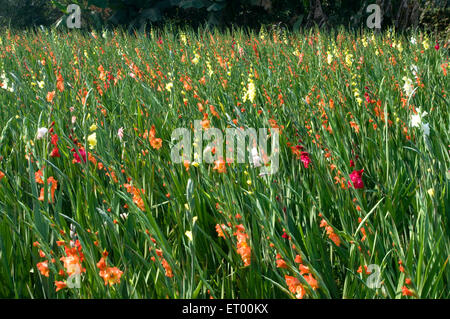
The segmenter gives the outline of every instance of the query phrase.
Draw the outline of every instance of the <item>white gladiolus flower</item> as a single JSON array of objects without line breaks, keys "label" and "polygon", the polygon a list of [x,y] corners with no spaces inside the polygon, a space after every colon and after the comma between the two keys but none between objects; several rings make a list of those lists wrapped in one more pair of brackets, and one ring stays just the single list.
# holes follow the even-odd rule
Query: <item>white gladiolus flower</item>
[{"label": "white gladiolus flower", "polygon": [[412,115],[411,118],[411,126],[414,127],[420,127],[420,126],[422,123],[422,118],[429,114],[425,111],[422,114],[420,108],[418,108],[417,115]]},{"label": "white gladiolus flower", "polygon": [[45,136],[48,131],[48,129],[44,127],[42,127],[38,129],[37,132],[37,137],[35,138],[40,139],[41,139]]},{"label": "white gladiolus flower", "polygon": [[418,109],[418,114],[412,115],[411,118],[411,126],[414,127],[420,127],[422,131],[425,136],[429,136],[430,132],[430,130],[429,123],[423,123],[422,121],[425,116],[429,114],[425,111],[421,113],[421,111],[419,107]]},{"label": "white gladiolus flower", "polygon": [[0,83],[3,83],[0,86],[0,88],[2,88],[10,92],[14,92],[14,85],[12,82],[10,86],[9,84],[8,86],[9,82],[8,78],[7,78],[5,73],[1,73],[3,74],[0,77]]},{"label": "white gladiolus flower", "polygon": [[419,126],[421,122],[421,120],[420,115],[412,115],[411,120],[411,126],[414,127],[419,127]]},{"label": "white gladiolus flower", "polygon": [[256,167],[260,167],[261,165],[262,160],[261,159],[256,148],[255,147],[251,150],[253,166]]},{"label": "white gladiolus flower", "polygon": [[405,83],[403,87],[404,90],[407,96],[411,96],[412,92],[413,92],[412,83],[413,83],[411,79],[410,79],[405,76],[404,78],[403,76],[403,80]]}]

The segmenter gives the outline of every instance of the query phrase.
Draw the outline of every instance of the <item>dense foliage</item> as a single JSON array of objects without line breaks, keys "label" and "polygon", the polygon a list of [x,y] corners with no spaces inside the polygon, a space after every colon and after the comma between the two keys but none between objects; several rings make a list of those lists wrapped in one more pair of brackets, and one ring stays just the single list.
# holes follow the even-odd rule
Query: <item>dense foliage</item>
[{"label": "dense foliage", "polygon": [[383,28],[396,27],[397,31],[411,28],[422,27],[432,31],[448,31],[450,11],[449,1],[445,0],[332,0],[171,0],[27,0],[18,2],[14,0],[0,0],[0,6],[4,12],[0,14],[0,24],[10,24],[14,27],[54,24],[65,12],[67,5],[71,3],[79,4],[83,11],[84,28],[100,28],[106,25],[124,25],[136,29],[143,29],[147,26],[163,25],[167,23],[178,25],[187,25],[197,27],[204,24],[220,26],[241,26],[253,28],[259,30],[260,25],[279,24],[295,30],[304,27],[312,27],[316,25],[327,28],[342,25],[347,27],[358,28],[364,25],[369,14],[365,11],[369,4],[376,3],[381,7],[382,21]]}]

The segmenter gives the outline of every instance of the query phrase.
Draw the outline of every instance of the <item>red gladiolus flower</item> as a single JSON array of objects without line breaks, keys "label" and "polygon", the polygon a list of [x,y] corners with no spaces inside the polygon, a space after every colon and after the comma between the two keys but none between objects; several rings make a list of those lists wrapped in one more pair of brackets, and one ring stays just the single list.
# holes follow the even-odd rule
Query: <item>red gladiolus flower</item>
[{"label": "red gladiolus flower", "polygon": [[52,134],[51,140],[51,144],[54,144],[52,145],[57,146],[58,136],[59,135],[55,134],[53,136]]},{"label": "red gladiolus flower", "polygon": [[436,51],[439,50],[440,47],[438,43],[436,43],[435,48]]},{"label": "red gladiolus flower", "polygon": [[50,157],[60,157],[60,155],[59,150],[57,146],[55,146],[51,152],[50,155]]},{"label": "red gladiolus flower", "polygon": [[364,169],[363,169],[359,171],[354,170],[350,175],[350,178],[353,183],[354,188],[356,189],[360,189],[364,187],[364,184],[362,180],[362,176]]},{"label": "red gladiolus flower", "polygon": [[350,160],[350,167],[354,167],[355,165],[353,160]]}]

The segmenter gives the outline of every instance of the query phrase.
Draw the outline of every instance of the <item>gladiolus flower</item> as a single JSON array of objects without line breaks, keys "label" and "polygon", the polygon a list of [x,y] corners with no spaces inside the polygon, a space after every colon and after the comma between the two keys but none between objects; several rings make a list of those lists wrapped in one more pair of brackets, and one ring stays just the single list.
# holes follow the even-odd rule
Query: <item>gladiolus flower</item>
[{"label": "gladiolus flower", "polygon": [[151,146],[155,149],[160,149],[162,146],[162,139],[160,138],[153,138],[155,139],[151,139],[150,142]]},{"label": "gladiolus flower", "polygon": [[295,294],[295,295],[297,299],[301,299],[303,298],[305,294],[305,290],[301,284],[298,278],[291,276],[285,275],[285,280],[288,287],[291,293]]},{"label": "gladiolus flower", "polygon": [[57,146],[54,146],[54,147],[51,152],[50,155],[50,157],[60,157],[60,155],[59,150]]},{"label": "gladiolus flower", "polygon": [[87,140],[89,144],[89,148],[92,149],[94,149],[97,144],[96,134],[94,131],[94,133],[88,136]]},{"label": "gladiolus flower", "polygon": [[299,270],[302,275],[305,274],[309,273],[310,272],[309,267],[305,266],[302,264],[299,265]]},{"label": "gladiolus flower", "polygon": [[172,278],[174,276],[172,270],[170,266],[166,260],[167,259],[162,259],[161,263],[162,263],[163,268],[165,269],[165,273],[166,277]]},{"label": "gladiolus flower", "polygon": [[78,154],[79,153],[82,157],[84,162],[86,162],[86,153],[84,149],[79,147],[78,152],[74,149],[76,148],[72,148],[71,150],[73,154],[74,158],[74,163],[81,163],[81,160]]},{"label": "gladiolus flower", "polygon": [[44,127],[42,127],[37,130],[37,134],[36,138],[38,139],[42,139],[46,134],[48,131],[48,129]]},{"label": "gladiolus flower", "polygon": [[405,296],[413,296],[414,294],[414,292],[406,287],[407,286],[403,286],[402,289],[402,295]]},{"label": "gladiolus flower", "polygon": [[277,258],[276,261],[277,268],[283,268],[288,269],[288,267],[285,261],[282,259],[280,254],[277,254],[276,257]]},{"label": "gladiolus flower", "polygon": [[340,237],[336,234],[333,232],[328,235],[330,239],[334,242],[336,246],[340,246],[341,242]]},{"label": "gladiolus flower", "polygon": [[48,261],[42,261],[44,262],[40,262],[36,265],[38,269],[43,276],[49,277],[49,274]]},{"label": "gladiolus flower", "polygon": [[70,276],[74,274],[81,274],[81,272],[86,272],[86,268],[82,268],[82,263],[84,259],[84,255],[82,251],[81,245],[78,240],[77,240],[74,247],[68,248],[70,247],[65,246],[65,251],[66,255],[65,257],[61,257],[60,259],[64,264],[65,269],[68,275]]},{"label": "gladiolus flower", "polygon": [[57,292],[62,289],[66,288],[67,286],[66,282],[62,281],[55,281],[56,291]]},{"label": "gladiolus flower", "polygon": [[313,290],[316,290],[319,286],[317,280],[315,279],[314,278],[310,272],[308,275],[304,275],[304,279],[306,280]]},{"label": "gladiolus flower", "polygon": [[120,279],[123,273],[123,272],[116,267],[107,267],[106,258],[108,254],[105,249],[103,256],[97,264],[97,268],[99,268],[100,269],[99,274],[104,280],[105,286],[109,284],[111,287],[113,284],[117,284],[120,283]]},{"label": "gladiolus flower", "polygon": [[104,279],[105,285],[105,286],[109,284],[111,287],[113,284],[117,284],[120,283],[120,279],[123,273],[123,272],[116,267],[107,267],[106,269],[99,272],[100,276]]},{"label": "gladiolus flower", "polygon": [[123,137],[124,130],[123,127],[120,127],[118,130],[117,134],[120,140],[122,141]]},{"label": "gladiolus flower", "polygon": [[[51,203],[54,203],[54,194],[57,188],[58,182],[56,182],[58,181],[51,176],[47,179],[47,183],[50,187],[50,193],[51,199],[49,199],[50,204]],[[44,201],[45,190],[46,189],[42,188],[40,193],[40,197],[37,199],[40,201]],[[43,180],[42,183],[43,185]]]},{"label": "gladiolus flower", "polygon": [[46,95],[47,102],[52,103],[53,99],[55,95],[55,91],[50,91],[52,92],[48,92],[47,97]]},{"label": "gladiolus flower", "polygon": [[355,189],[359,189],[364,188],[364,184],[362,180],[362,175],[364,171],[364,169],[362,169],[359,171],[354,170],[350,175],[350,178],[353,183],[353,185]]},{"label": "gladiolus flower", "polygon": [[215,229],[216,227],[216,232],[218,233],[218,237],[221,237],[226,238],[224,233],[223,231],[227,229],[227,226],[224,224],[216,224]]},{"label": "gladiolus flower", "polygon": [[226,170],[225,161],[223,159],[219,159],[219,160],[214,161],[215,165],[214,167],[213,170],[217,170],[218,173],[222,173],[226,172]]},{"label": "gladiolus flower", "polygon": [[300,157],[301,161],[302,161],[305,168],[308,168],[310,163],[311,163],[311,158],[310,160],[309,155],[307,152],[303,152],[302,150]]},{"label": "gladiolus flower", "polygon": [[237,253],[242,256],[241,257],[244,263],[244,266],[249,266],[250,264],[251,253],[251,249],[247,242],[248,235],[239,230],[236,232],[237,242]]}]

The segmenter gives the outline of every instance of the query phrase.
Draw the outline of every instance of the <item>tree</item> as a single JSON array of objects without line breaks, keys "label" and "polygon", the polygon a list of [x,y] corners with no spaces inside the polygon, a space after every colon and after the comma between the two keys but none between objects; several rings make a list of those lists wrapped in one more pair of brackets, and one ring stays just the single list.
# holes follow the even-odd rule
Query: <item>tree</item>
[{"label": "tree", "polygon": [[321,0],[309,0],[309,12],[306,21],[306,27],[311,27],[315,25],[319,25],[317,26],[322,27],[328,26],[328,19],[323,10]]}]

